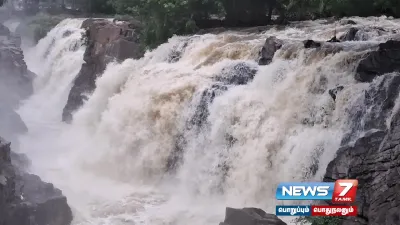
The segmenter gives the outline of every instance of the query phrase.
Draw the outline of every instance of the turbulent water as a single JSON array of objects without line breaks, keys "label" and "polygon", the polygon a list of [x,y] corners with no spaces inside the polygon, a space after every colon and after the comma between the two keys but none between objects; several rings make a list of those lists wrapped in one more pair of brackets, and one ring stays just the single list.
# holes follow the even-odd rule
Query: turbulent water
[{"label": "turbulent water", "polygon": [[[275,204],[291,204],[274,199],[278,182],[286,181],[321,180],[327,165],[333,157],[348,126],[346,120],[347,108],[362,92],[367,84],[356,84],[353,77],[355,55],[366,53],[362,51],[343,51],[334,55],[326,55],[313,49],[304,49],[295,41],[310,38],[317,40],[329,40],[336,30],[340,35],[351,25],[329,24],[322,20],[298,23],[283,29],[273,29],[257,34],[227,32],[215,35],[209,34],[173,38],[139,60],[127,60],[120,64],[109,64],[105,72],[96,82],[97,87],[80,110],[75,113],[73,122],[69,125],[60,122],[69,91],[83,61],[84,48],[81,44],[81,20],[68,19],[62,22],[34,47],[25,50],[28,67],[37,74],[34,95],[21,106],[19,112],[29,128],[29,133],[21,137],[20,150],[32,158],[32,171],[63,190],[74,212],[74,225],[177,224],[212,225],[223,221],[225,207],[260,207],[273,214]],[[359,38],[369,41],[344,43],[343,46],[361,46],[383,41],[399,32],[399,21],[383,18],[353,19],[363,28],[371,28]],[[225,85],[226,91],[216,92],[215,99],[204,102],[204,93],[217,83],[216,77],[224,71],[233,71],[238,62],[258,70],[253,81],[245,85]],[[274,62],[266,66],[258,66],[255,61],[266,38],[271,35],[294,42],[275,53]],[[339,85],[346,87],[334,102],[329,95],[328,90]],[[201,122],[191,123],[203,105],[207,114]],[[372,27],[384,27],[392,32],[381,34]],[[177,54],[181,56],[178,61],[170,59]]]}]

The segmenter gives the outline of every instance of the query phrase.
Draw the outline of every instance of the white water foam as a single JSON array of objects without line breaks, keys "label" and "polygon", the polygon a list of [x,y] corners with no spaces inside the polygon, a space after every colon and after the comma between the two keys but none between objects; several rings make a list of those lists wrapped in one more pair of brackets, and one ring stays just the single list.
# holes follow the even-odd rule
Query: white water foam
[{"label": "white water foam", "polygon": [[[186,129],[185,125],[196,109],[203,90],[216,82],[212,79],[224,68],[242,61],[253,65],[266,36],[274,35],[284,39],[328,39],[336,26],[322,21],[305,22],[282,30],[272,29],[262,34],[249,34],[228,32],[216,35],[208,34],[189,37],[174,37],[139,60],[127,60],[120,64],[110,63],[105,72],[96,82],[96,89],[89,99],[75,115],[71,125],[61,124],[61,113],[73,81],[82,63],[83,47],[70,47],[80,43],[80,20],[65,20],[55,28],[33,49],[27,52],[28,67],[39,75],[35,83],[35,93],[19,110],[29,129],[29,133],[21,139],[21,151],[27,153],[33,162],[33,172],[62,189],[74,211],[74,225],[181,224],[209,225],[223,221],[225,207],[260,207],[273,214],[275,205],[288,203],[275,200],[275,188],[280,181],[320,180],[339,146],[343,131],[346,127],[346,106],[361,93],[365,85],[355,83],[353,77],[353,56],[361,53],[349,51],[326,56],[313,49],[306,50],[297,46],[278,51],[272,64],[265,66],[256,66],[258,71],[253,81],[246,85],[231,87],[209,105],[208,123],[197,133]],[[183,133],[186,141],[182,154],[183,161],[175,173],[165,171],[169,157],[176,149],[177,137]],[[374,24],[395,30],[399,27],[387,18],[364,19],[352,18],[365,27]],[[188,43],[177,63],[169,63],[168,59],[172,50],[182,45]],[[340,85],[345,87],[335,102],[329,97],[328,90]],[[68,30],[72,32],[67,38],[62,35]],[[227,136],[234,139],[234,143],[228,143]],[[379,41],[381,37],[377,37],[370,42]],[[345,29],[346,24],[335,29]]]}]

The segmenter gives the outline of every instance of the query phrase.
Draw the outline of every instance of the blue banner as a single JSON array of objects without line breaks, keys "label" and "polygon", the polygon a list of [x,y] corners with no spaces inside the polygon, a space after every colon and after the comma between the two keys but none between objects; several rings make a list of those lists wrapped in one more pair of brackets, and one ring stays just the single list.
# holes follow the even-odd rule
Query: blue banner
[{"label": "blue banner", "polygon": [[332,198],[335,183],[325,182],[288,182],[284,183],[280,183],[277,189],[276,195],[276,199],[281,200],[331,200]]}]

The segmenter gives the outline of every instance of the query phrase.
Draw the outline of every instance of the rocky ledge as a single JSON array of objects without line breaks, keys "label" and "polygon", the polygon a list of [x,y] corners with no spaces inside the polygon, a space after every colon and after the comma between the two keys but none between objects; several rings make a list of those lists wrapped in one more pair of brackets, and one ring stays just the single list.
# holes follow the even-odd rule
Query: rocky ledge
[{"label": "rocky ledge", "polygon": [[51,184],[43,182],[39,177],[25,172],[21,169],[17,168],[12,162],[12,153],[15,159],[23,157],[11,152],[10,143],[0,137],[0,224],[9,225],[69,225],[72,220],[72,213],[70,207],[68,206],[66,197],[62,195],[62,192]]},{"label": "rocky ledge", "polygon": [[27,129],[20,117],[14,110],[19,104],[20,100],[24,99],[31,95],[33,90],[32,82],[35,75],[27,69],[27,66],[25,62],[23,53],[20,47],[21,41],[19,37],[13,35],[8,28],[0,24],[0,136],[8,139],[14,141],[17,135],[27,131]]},{"label": "rocky ledge", "polygon": [[10,32],[8,28],[1,24],[0,25],[0,93],[0,101],[5,104],[7,104],[12,107],[14,107],[18,104],[20,100],[25,98],[31,94],[33,90],[32,83],[33,79],[35,75],[27,69],[27,66],[24,60],[24,56],[22,51],[20,47],[21,41],[20,37],[15,36]]},{"label": "rocky ledge", "polygon": [[248,208],[238,209],[226,207],[225,219],[223,223],[222,221],[219,225],[286,225],[286,223],[279,219],[276,215],[272,214],[269,214],[262,210],[258,208]]},{"label": "rocky ledge", "polygon": [[[400,81],[400,41],[395,39],[378,44],[367,44],[362,48],[347,41],[362,40],[368,35],[363,34],[364,30],[349,28],[348,32],[338,39],[331,40],[326,42],[319,42],[308,40],[298,44],[310,49],[328,54],[335,54],[341,51],[358,51],[354,74],[354,79],[359,82],[369,83],[369,86],[361,97],[350,107],[348,119],[350,130],[343,137],[341,146],[333,160],[329,163],[323,180],[330,182],[340,179],[358,179],[359,185],[355,205],[358,205],[358,217],[345,218],[340,224],[345,225],[396,225],[400,224],[400,109],[399,105]],[[274,37],[269,37],[260,52],[259,65],[268,65],[272,60],[276,52],[285,47],[285,40],[280,40]],[[340,86],[328,92],[334,100],[344,87]],[[346,41],[345,45],[340,41]],[[244,224],[254,224],[252,223],[240,223]]]},{"label": "rocky ledge", "polygon": [[358,217],[347,219],[344,224],[358,225],[365,224],[377,224],[394,225],[399,224],[400,218],[400,183],[398,182],[400,178],[400,113],[399,108],[394,106],[400,91],[400,74],[394,73],[385,75],[374,81],[369,88],[356,104],[363,104],[363,107],[354,106],[350,118],[352,130],[345,137],[342,142],[342,147],[339,149],[335,158],[328,166],[324,181],[333,181],[339,179],[357,179],[359,182],[356,203],[358,207]]},{"label": "rocky ledge", "polygon": [[15,110],[19,105],[21,100],[30,96],[33,92],[32,83],[34,76],[27,68],[22,51],[20,47],[20,38],[12,34],[7,28],[0,24],[0,137],[0,225],[69,225],[72,220],[72,213],[65,196],[63,196],[61,191],[49,183],[44,182],[37,176],[25,172],[25,168],[29,166],[29,161],[26,156],[15,153],[11,151],[10,142],[5,141],[2,137],[15,141],[17,136],[27,131],[27,127]]},{"label": "rocky ledge", "polygon": [[88,19],[83,22],[82,26],[86,31],[85,39],[87,47],[84,56],[84,62],[70,92],[67,103],[63,111],[62,120],[68,122],[72,119],[72,113],[81,106],[82,106],[85,99],[85,94],[90,93],[95,89],[95,79],[102,74],[108,63],[114,60],[122,61],[128,58],[138,59],[143,56],[143,52],[140,47],[138,29],[140,29],[140,25],[136,22],[126,22],[128,21],[117,22],[104,19]]}]

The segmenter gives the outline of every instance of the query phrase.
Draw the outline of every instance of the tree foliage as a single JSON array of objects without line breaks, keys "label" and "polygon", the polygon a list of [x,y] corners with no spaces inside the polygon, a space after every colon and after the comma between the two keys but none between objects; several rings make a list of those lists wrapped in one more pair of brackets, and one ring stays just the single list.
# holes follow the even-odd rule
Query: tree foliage
[{"label": "tree foliage", "polygon": [[253,26],[264,25],[272,23],[272,14],[280,16],[275,23],[293,20],[313,19],[322,17],[333,16],[341,17],[346,16],[378,16],[384,14],[391,16],[400,17],[400,0],[109,0],[116,12],[122,14],[129,14],[135,16],[143,21],[145,25],[144,36],[147,45],[153,46],[161,43],[174,34],[182,34],[193,32],[200,24],[204,25],[204,21],[211,21],[216,19],[212,17],[220,18],[221,23],[205,23],[206,25],[241,26]]},{"label": "tree foliage", "polygon": [[[10,1],[22,1],[27,11],[38,11],[39,4],[57,4],[62,8],[67,8],[91,14],[110,14],[129,15],[141,20],[144,26],[143,35],[146,45],[153,47],[163,42],[174,34],[185,34],[195,32],[199,27],[204,28],[220,26],[231,26],[235,27],[240,26],[256,26],[274,23],[282,23],[286,21],[312,19],[331,16],[341,17],[346,16],[379,16],[383,14],[396,17],[400,17],[400,0],[7,0]],[[278,20],[272,20],[272,15],[278,15]]]}]

